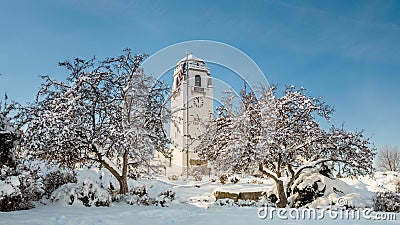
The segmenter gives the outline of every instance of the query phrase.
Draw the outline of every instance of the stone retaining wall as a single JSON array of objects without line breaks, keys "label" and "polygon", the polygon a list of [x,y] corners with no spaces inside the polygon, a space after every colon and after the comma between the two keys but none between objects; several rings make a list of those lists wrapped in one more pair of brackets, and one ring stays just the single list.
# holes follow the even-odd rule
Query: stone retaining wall
[{"label": "stone retaining wall", "polygon": [[219,199],[223,199],[228,198],[234,200],[236,203],[239,199],[242,200],[251,200],[258,201],[262,195],[262,193],[261,191],[257,192],[245,192],[233,193],[220,191],[216,191],[213,193],[217,200]]}]

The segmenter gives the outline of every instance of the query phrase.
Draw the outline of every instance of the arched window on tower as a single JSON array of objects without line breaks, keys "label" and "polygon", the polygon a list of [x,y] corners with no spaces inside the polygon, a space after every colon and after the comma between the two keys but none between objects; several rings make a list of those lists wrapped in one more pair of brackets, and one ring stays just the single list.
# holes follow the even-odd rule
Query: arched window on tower
[{"label": "arched window on tower", "polygon": [[201,76],[200,75],[196,75],[195,78],[195,86],[201,87]]}]

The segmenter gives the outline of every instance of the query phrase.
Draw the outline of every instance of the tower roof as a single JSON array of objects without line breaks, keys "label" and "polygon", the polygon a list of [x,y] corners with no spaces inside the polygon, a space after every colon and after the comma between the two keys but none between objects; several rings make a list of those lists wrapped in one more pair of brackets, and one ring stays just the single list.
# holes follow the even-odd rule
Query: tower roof
[{"label": "tower roof", "polygon": [[197,61],[205,63],[204,60],[201,59],[196,57],[191,53],[186,56],[188,57],[185,57],[180,60],[178,60],[180,61],[176,64],[179,65],[183,62],[187,60],[190,61]]}]

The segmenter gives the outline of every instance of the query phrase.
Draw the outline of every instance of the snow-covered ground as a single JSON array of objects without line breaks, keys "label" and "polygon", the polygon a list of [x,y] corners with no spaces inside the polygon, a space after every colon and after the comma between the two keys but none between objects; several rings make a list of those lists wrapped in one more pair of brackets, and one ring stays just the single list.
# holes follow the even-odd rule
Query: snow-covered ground
[{"label": "snow-covered ground", "polygon": [[[270,190],[273,184],[267,181],[262,184],[257,184],[253,178],[242,178],[238,184],[230,184],[222,185],[218,182],[201,181],[203,182],[170,181],[164,177],[152,180],[139,180],[149,188],[149,193],[154,195],[169,188],[176,193],[176,199],[169,207],[151,206],[133,206],[122,203],[114,203],[109,207],[86,207],[75,204],[71,206],[50,202],[46,205],[38,204],[34,209],[22,211],[6,212],[0,212],[0,224],[25,224],[29,225],[38,224],[44,225],[48,224],[61,225],[77,224],[86,225],[94,224],[98,225],[105,224],[222,224],[230,225],[239,224],[304,224],[339,223],[344,225],[349,224],[400,224],[400,214],[395,214],[397,220],[367,220],[361,215],[360,219],[352,219],[342,218],[332,219],[332,212],[318,210],[319,215],[324,215],[322,219],[306,219],[302,218],[294,219],[280,219],[276,210],[273,218],[259,219],[258,214],[258,207],[219,206],[214,204],[213,191],[218,190]],[[400,178],[395,174],[390,174],[377,173],[374,178],[366,177],[355,179],[347,178],[341,179],[342,185],[348,187],[346,195],[367,196],[378,190],[394,188],[392,184]],[[288,208],[286,216],[290,217]],[[371,216],[378,215],[372,212]]]},{"label": "snow-covered ground", "polygon": [[185,204],[181,204],[166,208],[152,206],[148,207],[138,206],[132,206],[121,204],[108,207],[98,207],[91,208],[68,206],[70,207],[56,207],[49,205],[40,207],[26,211],[20,211],[0,214],[0,224],[19,224],[34,225],[39,224],[43,225],[47,224],[62,225],[99,225],[106,224],[110,225],[131,224],[147,224],[151,225],[164,224],[195,224],[203,225],[224,224],[228,225],[243,224],[249,225],[256,224],[319,224],[324,223],[326,224],[339,223],[343,225],[350,224],[400,224],[399,221],[357,220],[335,220],[331,219],[327,216],[323,221],[319,220],[295,220],[291,219],[285,220],[278,219],[268,220],[262,220],[257,217],[257,208],[249,207],[212,207],[207,209]]}]

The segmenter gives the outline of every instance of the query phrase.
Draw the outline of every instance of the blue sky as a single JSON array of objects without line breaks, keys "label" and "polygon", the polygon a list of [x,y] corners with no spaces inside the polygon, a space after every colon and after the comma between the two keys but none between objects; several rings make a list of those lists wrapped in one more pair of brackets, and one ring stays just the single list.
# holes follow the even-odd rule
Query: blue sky
[{"label": "blue sky", "polygon": [[38,75],[48,74],[61,80],[67,74],[57,66],[57,62],[76,57],[88,58],[94,55],[99,58],[120,55],[123,48],[128,47],[137,52],[152,54],[165,47],[179,42],[200,39],[213,40],[229,44],[248,54],[261,68],[269,82],[281,85],[292,84],[306,87],[310,95],[324,97],[327,103],[334,106],[336,111],[332,121],[339,126],[344,121],[346,129],[357,130],[365,130],[365,134],[371,138],[378,148],[386,144],[399,146],[400,130],[400,104],[398,87],[400,83],[400,1],[325,1],[281,1],[277,0],[255,1],[176,1],[80,0],[12,1],[0,0],[0,86],[0,93],[7,92],[9,98],[23,102],[32,101],[40,83]]}]

